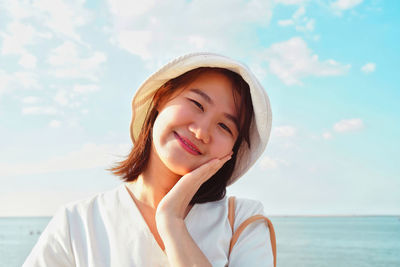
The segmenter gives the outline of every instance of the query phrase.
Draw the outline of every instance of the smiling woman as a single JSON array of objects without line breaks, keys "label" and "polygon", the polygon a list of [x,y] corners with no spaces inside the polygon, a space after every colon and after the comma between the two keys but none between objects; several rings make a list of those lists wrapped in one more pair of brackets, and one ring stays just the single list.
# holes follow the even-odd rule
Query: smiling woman
[{"label": "smiling woman", "polygon": [[[179,152],[174,155],[174,146],[178,142],[169,142],[165,139],[161,140],[159,135],[166,131],[170,138],[177,136],[177,141],[188,144],[183,146],[186,151],[201,155],[192,160],[192,165],[181,170],[175,170],[175,174],[182,175],[210,160],[213,156],[219,158],[233,151],[233,157],[221,169],[202,185],[193,198],[191,204],[218,200],[225,196],[227,183],[233,172],[238,150],[243,140],[250,147],[249,133],[250,123],[253,117],[253,108],[248,85],[237,73],[221,68],[200,67],[189,71],[165,83],[154,95],[148,115],[135,140],[136,133],[131,134],[135,145],[125,161],[121,162],[118,166],[112,169],[115,174],[119,175],[126,181],[132,181],[139,177],[149,160],[155,158],[151,156],[152,140],[158,153],[163,153],[163,163],[168,165],[168,161],[176,161],[178,166],[189,160],[187,155]],[[133,111],[132,128],[134,125],[136,112],[134,111],[142,106],[136,104],[141,95],[137,94],[133,102]],[[181,129],[172,131],[168,123],[187,123]],[[209,143],[210,135],[215,135]],[[225,151],[220,148],[231,147]]]},{"label": "smiling woman", "polygon": [[110,170],[124,181],[118,188],[62,207],[53,218],[25,262],[25,266],[230,266],[273,266],[277,260],[273,253],[274,241],[272,225],[256,222],[245,228],[254,219],[263,219],[263,207],[259,201],[238,199],[235,208],[230,205],[226,193],[226,187],[238,179],[254,164],[265,148],[269,137],[271,125],[271,112],[267,95],[251,72],[242,64],[222,56],[208,53],[197,53],[181,57],[166,65],[146,80],[137,91],[132,102],[131,136],[134,146],[127,157]]}]

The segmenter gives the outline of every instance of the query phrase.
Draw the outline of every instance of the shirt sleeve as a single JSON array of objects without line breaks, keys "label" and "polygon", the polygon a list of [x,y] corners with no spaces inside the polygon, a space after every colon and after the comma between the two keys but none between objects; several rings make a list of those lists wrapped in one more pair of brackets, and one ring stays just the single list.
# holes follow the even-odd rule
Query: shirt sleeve
[{"label": "shirt sleeve", "polygon": [[49,266],[60,267],[75,266],[74,256],[72,251],[71,244],[69,225],[67,210],[64,207],[59,209],[50,221],[24,263],[22,267],[42,267]]},{"label": "shirt sleeve", "polygon": [[[248,225],[243,231],[238,239],[231,252],[229,259],[229,267],[250,266],[255,267],[260,266],[267,267],[273,267],[273,261],[274,261],[268,225],[263,220],[258,220]],[[234,226],[235,232],[239,225],[248,218],[254,215],[264,215],[263,205],[258,201],[245,199],[239,200],[236,201],[235,218]]]}]

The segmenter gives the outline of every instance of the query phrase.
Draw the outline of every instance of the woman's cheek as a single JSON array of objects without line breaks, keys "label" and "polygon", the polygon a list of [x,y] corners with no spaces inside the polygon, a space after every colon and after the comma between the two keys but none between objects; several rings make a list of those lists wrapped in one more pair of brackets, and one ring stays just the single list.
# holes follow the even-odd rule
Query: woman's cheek
[{"label": "woman's cheek", "polygon": [[220,158],[221,158],[227,155],[232,151],[234,144],[233,140],[229,139],[231,138],[227,138],[224,136],[221,137],[223,138],[218,138],[215,143],[216,143],[215,153],[215,157]]}]

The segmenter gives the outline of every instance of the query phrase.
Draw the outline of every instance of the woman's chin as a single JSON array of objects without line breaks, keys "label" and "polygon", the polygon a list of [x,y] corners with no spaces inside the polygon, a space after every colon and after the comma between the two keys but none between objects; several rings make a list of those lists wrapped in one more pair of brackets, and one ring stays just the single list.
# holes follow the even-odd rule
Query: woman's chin
[{"label": "woman's chin", "polygon": [[185,165],[180,165],[176,164],[172,165],[171,163],[171,165],[167,166],[169,170],[177,175],[182,176],[187,174],[199,167],[200,165],[189,166]]},{"label": "woman's chin", "polygon": [[174,168],[170,169],[172,172],[180,176],[183,176],[189,173],[196,168],[190,169],[192,168],[179,167],[181,168]]}]

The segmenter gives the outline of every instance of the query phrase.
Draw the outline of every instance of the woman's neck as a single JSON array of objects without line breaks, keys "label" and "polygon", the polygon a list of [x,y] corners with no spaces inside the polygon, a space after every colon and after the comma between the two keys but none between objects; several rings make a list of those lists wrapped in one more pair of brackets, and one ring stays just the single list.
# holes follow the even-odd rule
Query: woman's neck
[{"label": "woman's neck", "polygon": [[132,182],[128,185],[130,189],[134,195],[137,201],[149,208],[156,209],[159,203],[166,194],[167,194],[180,178],[181,176],[171,172],[163,163],[153,149],[150,154],[148,163],[146,169],[140,174],[136,180]]}]

